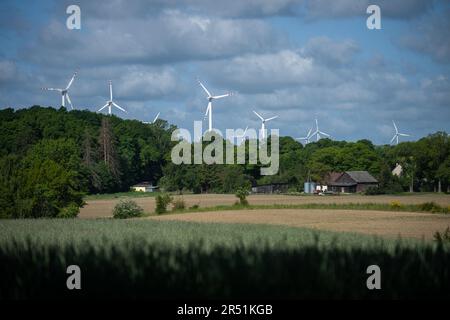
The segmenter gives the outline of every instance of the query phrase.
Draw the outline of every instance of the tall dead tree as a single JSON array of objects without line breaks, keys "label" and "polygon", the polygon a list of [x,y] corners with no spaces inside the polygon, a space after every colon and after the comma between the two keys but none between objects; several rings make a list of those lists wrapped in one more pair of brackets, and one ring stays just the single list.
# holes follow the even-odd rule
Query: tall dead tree
[{"label": "tall dead tree", "polygon": [[102,155],[103,160],[105,164],[111,173],[114,177],[118,178],[120,174],[119,167],[119,163],[118,158],[115,147],[116,142],[115,137],[112,131],[110,122],[109,118],[103,118],[99,137],[99,144]]}]

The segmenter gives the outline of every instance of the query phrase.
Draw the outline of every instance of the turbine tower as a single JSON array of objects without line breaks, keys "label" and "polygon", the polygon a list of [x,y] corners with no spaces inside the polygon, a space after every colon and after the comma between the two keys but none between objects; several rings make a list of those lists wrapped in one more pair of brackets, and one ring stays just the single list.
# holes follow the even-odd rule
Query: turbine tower
[{"label": "turbine tower", "polygon": [[123,111],[123,112],[127,113],[128,112],[113,101],[112,86],[112,82],[110,79],[109,83],[110,95],[110,100],[108,100],[106,104],[98,110],[98,112],[102,111],[104,108],[108,107],[108,114],[111,115],[112,113],[112,108],[113,106]]},{"label": "turbine tower", "polygon": [[276,118],[278,118],[278,115],[267,119],[265,119],[255,111],[253,111],[260,119],[262,123],[261,126],[261,140],[264,140],[265,138],[265,132],[266,128],[265,127],[265,123]]},{"label": "turbine tower", "polygon": [[303,140],[305,143],[306,144],[310,143],[310,138],[312,137],[311,133],[312,131],[312,127],[308,132],[308,134],[304,137],[300,137],[295,139],[298,140]]},{"label": "turbine tower", "polygon": [[393,119],[392,121],[395,131],[395,133],[393,137],[390,142],[392,144],[395,139],[396,141],[396,143],[394,144],[398,145],[399,141],[399,136],[403,136],[407,137],[411,136],[409,134],[401,133],[399,132],[397,127]]},{"label": "turbine tower", "polygon": [[214,100],[215,100],[230,96],[233,94],[230,92],[222,95],[214,96],[210,93],[202,83],[200,80],[197,80],[199,84],[207,94],[208,103],[207,108],[205,114],[205,119],[207,115],[209,118],[209,120],[208,131],[212,131],[213,126],[212,107],[213,109],[212,102]]},{"label": "turbine tower", "polygon": [[62,107],[65,107],[65,100],[67,100],[72,110],[74,109],[68,93],[68,91],[72,84],[77,74],[77,72],[75,72],[67,85],[64,89],[60,88],[52,88],[48,87],[42,88],[42,90],[53,91],[57,91],[61,93],[61,99],[62,97],[61,103]]},{"label": "turbine tower", "polygon": [[331,138],[332,137],[328,134],[322,131],[320,131],[318,123],[318,121],[319,120],[315,119],[316,127],[316,131],[313,133],[312,133],[310,137],[314,136],[315,134],[316,138],[316,141],[320,141],[318,140],[321,139],[321,135],[327,137]]}]

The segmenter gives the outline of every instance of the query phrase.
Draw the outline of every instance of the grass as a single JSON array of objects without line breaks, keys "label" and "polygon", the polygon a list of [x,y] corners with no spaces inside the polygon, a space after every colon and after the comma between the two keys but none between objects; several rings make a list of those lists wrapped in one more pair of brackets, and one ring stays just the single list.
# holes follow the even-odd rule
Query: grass
[{"label": "grass", "polygon": [[[296,248],[309,245],[327,246],[336,245],[343,247],[370,247],[375,245],[393,249],[399,242],[360,234],[317,231],[304,228],[267,225],[198,223],[177,221],[162,221],[135,219],[125,220],[103,219],[92,220],[72,219],[68,220],[52,219],[22,220],[6,220],[0,221],[0,246],[11,242],[24,243],[30,241],[35,244],[49,245],[56,244],[63,246],[72,244],[76,246],[81,246],[87,242],[102,248],[104,244],[119,246],[123,243],[135,239],[140,239],[142,245],[159,244],[169,245],[178,248],[201,242],[205,248],[212,248],[217,246],[236,247],[241,245],[254,247],[263,246],[272,247],[282,243],[285,247]],[[401,241],[404,246],[424,245],[429,243],[410,239]]]},{"label": "grass", "polygon": [[316,209],[339,210],[369,210],[382,211],[405,212],[426,212],[448,214],[450,211],[450,206],[446,207],[442,207],[436,204],[426,206],[427,203],[421,204],[407,204],[393,203],[389,204],[377,203],[346,203],[342,204],[332,203],[309,203],[307,204],[284,204],[262,205],[242,205],[238,204],[230,205],[220,205],[212,207],[204,207],[188,208],[181,210],[173,210],[169,213],[180,213],[201,212],[218,211],[241,210],[252,210],[275,209]]},{"label": "grass", "polygon": [[[252,225],[202,224],[183,222],[169,222],[134,220],[43,220],[9,220],[0,222],[0,273],[2,277],[0,288],[0,299],[93,298],[182,298],[369,298],[448,298],[450,294],[450,246],[432,242],[383,240],[369,236],[276,226]],[[373,264],[379,265],[382,272],[382,291],[371,291],[366,289],[366,268]],[[81,267],[82,290],[68,291],[65,286],[67,277],[66,269],[71,263]]]},{"label": "grass", "polygon": [[125,198],[139,198],[150,197],[154,197],[159,193],[157,192],[140,192],[131,191],[127,192],[122,192],[107,194],[98,194],[86,195],[84,198],[85,201],[90,200],[101,200]]}]

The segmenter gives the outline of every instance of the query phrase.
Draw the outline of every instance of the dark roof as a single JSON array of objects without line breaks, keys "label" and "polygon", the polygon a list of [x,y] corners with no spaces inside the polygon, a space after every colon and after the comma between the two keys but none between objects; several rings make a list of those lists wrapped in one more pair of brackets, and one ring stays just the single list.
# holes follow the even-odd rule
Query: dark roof
[{"label": "dark roof", "polygon": [[360,183],[378,183],[378,182],[371,174],[366,171],[346,171],[346,172],[355,182]]},{"label": "dark roof", "polygon": [[151,182],[150,182],[145,181],[141,182],[132,186],[133,187],[154,187]]},{"label": "dark roof", "polygon": [[325,176],[325,180],[327,184],[332,183],[336,181],[343,173],[341,172],[330,172]]}]

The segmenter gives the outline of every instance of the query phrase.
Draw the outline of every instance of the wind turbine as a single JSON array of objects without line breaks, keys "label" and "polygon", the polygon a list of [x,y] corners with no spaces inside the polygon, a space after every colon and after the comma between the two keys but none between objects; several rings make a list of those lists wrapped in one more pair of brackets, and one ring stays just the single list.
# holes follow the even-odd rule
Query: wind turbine
[{"label": "wind turbine", "polygon": [[113,101],[112,86],[112,82],[110,79],[109,83],[110,95],[110,100],[108,100],[106,104],[98,110],[98,112],[102,111],[104,108],[108,107],[108,114],[111,115],[112,113],[112,106],[113,106],[121,110],[126,113],[128,112]]},{"label": "wind turbine", "polygon": [[63,107],[65,107],[65,99],[66,101],[66,98],[69,103],[72,110],[74,109],[69,96],[68,91],[74,80],[77,74],[77,72],[75,72],[67,85],[64,89],[60,88],[52,88],[46,87],[41,89],[43,90],[52,91],[57,91],[61,93],[62,100],[61,102]]},{"label": "wind turbine", "polygon": [[262,124],[261,125],[261,139],[264,140],[265,138],[265,123],[276,118],[278,118],[278,116],[270,117],[272,118],[265,119],[255,111],[253,111],[261,120]]},{"label": "wind turbine", "polygon": [[231,92],[221,95],[213,96],[200,81],[200,80],[197,79],[197,80],[199,84],[207,94],[208,103],[207,108],[205,114],[205,119],[207,115],[208,117],[209,115],[209,122],[208,131],[212,131],[213,122],[212,117],[212,101],[215,100],[230,96],[233,94]]},{"label": "wind turbine", "polygon": [[399,141],[399,136],[403,136],[407,137],[411,136],[409,134],[401,133],[399,132],[397,127],[393,119],[392,121],[395,129],[395,133],[393,137],[390,142],[392,144],[395,139],[396,141],[396,145],[398,145]]},{"label": "wind turbine", "polygon": [[160,112],[158,112],[158,113],[155,117],[152,122],[142,122],[145,124],[154,124],[158,118],[160,114]]},{"label": "wind turbine", "polygon": [[310,138],[312,137],[311,133],[312,131],[312,127],[308,132],[308,134],[304,137],[300,137],[295,139],[297,140],[301,140],[305,141],[305,145],[306,144],[310,143]]},{"label": "wind turbine", "polygon": [[240,142],[244,141],[244,138],[246,133],[248,129],[248,126],[247,126],[244,131],[242,135],[236,135],[237,140],[238,139],[239,139],[243,140]]},{"label": "wind turbine", "polygon": [[319,120],[315,119],[316,127],[316,131],[313,133],[312,133],[310,137],[314,136],[315,134],[316,138],[316,141],[320,141],[318,140],[321,139],[321,135],[331,138],[332,137],[328,134],[322,131],[320,131],[318,123],[318,121]]}]

